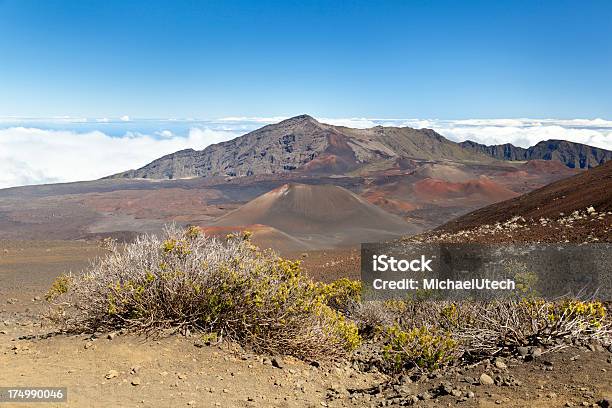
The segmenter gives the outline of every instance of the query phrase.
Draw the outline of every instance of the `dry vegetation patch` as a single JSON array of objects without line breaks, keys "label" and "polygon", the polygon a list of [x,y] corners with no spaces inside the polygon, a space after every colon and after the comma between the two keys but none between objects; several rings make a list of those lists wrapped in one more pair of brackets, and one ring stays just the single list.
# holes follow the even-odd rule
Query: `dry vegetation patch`
[{"label": "dry vegetation patch", "polygon": [[48,298],[54,305],[51,318],[67,330],[74,332],[123,329],[154,334],[170,328],[182,331],[202,332],[236,341],[259,352],[288,354],[307,359],[336,357],[344,355],[359,345],[360,341],[356,325],[327,304],[344,307],[354,291],[349,281],[328,285],[313,282],[302,274],[299,263],[280,258],[271,252],[260,250],[251,243],[247,234],[229,236],[223,241],[203,235],[197,227],[185,230],[169,227],[162,236],[144,235],[122,249],[110,242],[110,253],[96,262],[81,276],[61,276],[49,291]]},{"label": "dry vegetation patch", "polygon": [[207,237],[197,228],[182,230],[170,226],[162,236],[145,235],[122,248],[110,241],[108,255],[98,260],[83,275],[59,277],[49,291],[48,298],[53,304],[51,318],[69,332],[85,332],[122,330],[158,334],[170,329],[183,333],[190,332],[206,338],[226,338],[260,353],[292,355],[306,360],[342,358],[352,358],[358,366],[392,374],[413,371],[429,371],[516,353],[523,347],[538,347],[550,351],[572,344],[584,344],[596,341],[608,346],[612,343],[609,314],[602,302],[565,299],[552,302],[529,296],[486,302],[464,301],[459,302],[420,300],[360,301],[361,283],[344,278],[327,284],[313,281],[304,275],[298,262],[281,258],[272,252],[260,250],[251,243],[248,233],[230,235],[224,240]]}]

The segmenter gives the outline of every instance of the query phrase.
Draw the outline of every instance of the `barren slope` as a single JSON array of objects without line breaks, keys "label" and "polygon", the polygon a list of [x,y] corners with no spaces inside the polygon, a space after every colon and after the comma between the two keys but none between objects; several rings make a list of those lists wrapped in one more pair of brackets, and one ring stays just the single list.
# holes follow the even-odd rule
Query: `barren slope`
[{"label": "barren slope", "polygon": [[445,224],[433,231],[416,236],[403,238],[404,240],[414,242],[471,242],[494,243],[535,242],[562,243],[612,242],[612,162],[608,163],[573,177],[561,180],[516,198],[491,205],[467,214]]},{"label": "barren slope", "polygon": [[496,222],[502,222],[514,216],[521,216],[527,219],[552,218],[559,218],[561,213],[566,214],[592,206],[599,212],[612,211],[612,161],[570,178],[560,180],[551,184],[516,198],[498,203],[475,211],[448,223],[439,228],[448,231],[454,231],[471,228],[484,224],[492,224]]},{"label": "barren slope", "polygon": [[402,233],[414,232],[416,228],[409,225],[400,218],[385,211],[341,187],[329,185],[286,184],[259,197],[239,208],[219,218],[214,224],[220,226],[234,226],[258,224],[268,225],[293,236],[311,242],[315,247],[325,243],[352,244],[395,236]]}]

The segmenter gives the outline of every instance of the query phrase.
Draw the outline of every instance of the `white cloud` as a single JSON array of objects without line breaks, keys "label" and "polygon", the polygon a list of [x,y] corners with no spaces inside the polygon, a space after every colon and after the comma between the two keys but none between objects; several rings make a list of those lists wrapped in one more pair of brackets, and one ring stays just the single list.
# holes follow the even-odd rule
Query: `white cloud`
[{"label": "white cloud", "polygon": [[369,128],[377,125],[388,126],[406,126],[416,128],[431,128],[451,140],[459,142],[469,140],[489,145],[509,143],[522,147],[532,146],[541,141],[552,139],[560,139],[612,150],[612,121],[601,119],[578,119],[566,120],[521,118],[517,119],[478,119],[456,120],[422,119],[377,119],[357,118],[335,119],[318,118],[320,122],[357,128]]},{"label": "white cloud", "polygon": [[450,126],[438,127],[434,129],[451,140],[458,141],[470,140],[485,144],[498,144],[511,143],[516,146],[527,147],[532,146],[543,140],[558,139],[581,143],[610,150],[612,150],[612,131],[606,131],[584,128],[568,128],[557,125],[535,126],[520,127],[514,126],[482,126],[472,127]]},{"label": "white cloud", "polygon": [[120,120],[125,122],[129,122],[130,121],[130,117],[128,115],[124,115],[120,117]]},{"label": "white cloud", "polygon": [[[122,130],[122,122],[92,121],[85,123],[77,118],[30,119],[4,118],[5,128],[0,128],[0,188],[20,185],[95,179],[118,172],[142,166],[159,157],[185,148],[202,149],[209,145],[230,139],[267,124],[281,121],[286,117],[248,118],[235,117],[212,121],[162,120],[153,125],[151,121],[129,121],[118,137],[116,125]],[[563,139],[612,150],[612,121],[601,119],[483,119],[450,120],[430,119],[333,118],[318,118],[320,122],[357,128],[367,128],[379,125],[386,126],[407,126],[415,128],[431,128],[453,141],[471,140],[486,144],[512,143],[517,146],[527,147],[548,139]]]},{"label": "white cloud", "polygon": [[95,131],[84,133],[40,129],[36,128],[14,127],[0,130],[0,188],[22,185],[97,179],[112,174],[129,169],[140,167],[166,154],[187,148],[202,149],[211,144],[237,137],[236,133],[196,128],[190,129],[187,136],[173,136],[166,138],[158,138],[146,135],[132,133],[123,137],[112,137],[100,131]]},{"label": "white cloud", "polygon": [[156,132],[157,135],[163,138],[172,138],[174,135],[172,131],[168,130],[162,130]]}]

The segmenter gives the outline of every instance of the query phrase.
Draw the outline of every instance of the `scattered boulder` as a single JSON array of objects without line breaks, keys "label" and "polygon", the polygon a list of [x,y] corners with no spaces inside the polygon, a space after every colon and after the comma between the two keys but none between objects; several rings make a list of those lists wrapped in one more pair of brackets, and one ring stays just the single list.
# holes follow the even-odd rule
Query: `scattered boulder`
[{"label": "scattered boulder", "polygon": [[607,396],[606,398],[605,396],[602,400],[598,401],[598,405],[602,408],[612,408],[612,396]]},{"label": "scattered boulder", "polygon": [[112,369],[108,371],[105,376],[106,379],[110,379],[115,378],[119,376],[119,372],[115,370]]},{"label": "scattered boulder", "polygon": [[482,373],[479,379],[480,384],[483,385],[493,385],[494,383],[494,381],[492,377],[485,373]]},{"label": "scattered boulder", "polygon": [[502,359],[498,358],[496,358],[494,363],[496,367],[496,368],[504,370],[508,368],[504,361]]},{"label": "scattered boulder", "polygon": [[272,366],[281,369],[283,369],[285,366],[283,359],[280,357],[273,357],[271,360],[271,362]]},{"label": "scattered boulder", "polygon": [[525,356],[529,355],[529,348],[527,347],[518,347],[517,350],[518,354],[522,357],[527,357]]}]

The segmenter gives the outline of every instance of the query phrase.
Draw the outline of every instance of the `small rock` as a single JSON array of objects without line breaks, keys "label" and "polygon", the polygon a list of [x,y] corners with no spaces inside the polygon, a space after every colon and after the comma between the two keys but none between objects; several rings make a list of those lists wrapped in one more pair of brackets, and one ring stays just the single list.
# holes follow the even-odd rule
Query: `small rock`
[{"label": "small rock", "polygon": [[118,371],[114,370],[109,370],[105,376],[106,379],[111,379],[119,376],[119,375]]},{"label": "small rock", "polygon": [[527,356],[529,353],[529,348],[527,347],[518,347],[517,350],[518,354],[523,357]]},{"label": "small rock", "polygon": [[108,334],[107,337],[108,340],[113,340],[115,338],[117,334],[114,332],[112,332]]},{"label": "small rock", "polygon": [[592,343],[588,345],[589,350],[596,352],[604,352],[606,351],[604,347],[599,343]]},{"label": "small rock", "polygon": [[192,406],[196,404],[196,401],[192,400],[188,402],[187,403],[188,406]]},{"label": "small rock", "polygon": [[475,397],[475,393],[473,391],[469,391],[466,393],[466,397],[469,398],[473,398]]},{"label": "small rock", "polygon": [[418,395],[419,399],[424,400],[428,400],[432,398],[431,394],[430,394],[426,391],[421,394]]},{"label": "small rock", "polygon": [[479,380],[480,384],[485,385],[492,385],[494,384],[494,380],[488,374],[484,373],[480,376]]},{"label": "small rock", "polygon": [[612,408],[612,396],[607,396],[609,397],[604,397],[602,400],[598,401],[598,405],[602,408]]},{"label": "small rock", "polygon": [[131,385],[136,386],[137,386],[141,384],[141,382],[140,378],[136,377],[132,379],[131,384]]},{"label": "small rock", "polygon": [[285,365],[284,366],[284,361],[279,357],[273,357],[271,361],[273,367],[280,368],[278,369],[283,369]]},{"label": "small rock", "polygon": [[496,358],[495,361],[495,366],[499,369],[507,369],[507,366],[503,360],[499,358]]}]

